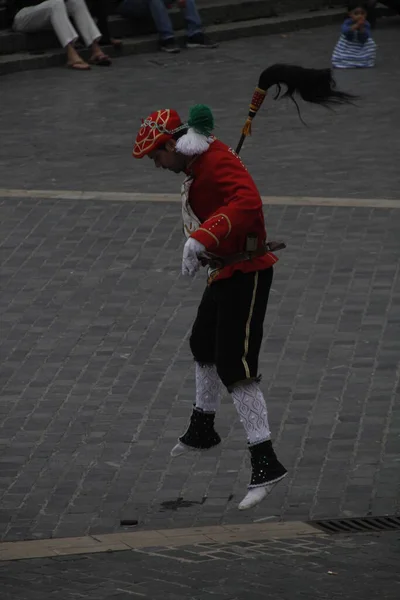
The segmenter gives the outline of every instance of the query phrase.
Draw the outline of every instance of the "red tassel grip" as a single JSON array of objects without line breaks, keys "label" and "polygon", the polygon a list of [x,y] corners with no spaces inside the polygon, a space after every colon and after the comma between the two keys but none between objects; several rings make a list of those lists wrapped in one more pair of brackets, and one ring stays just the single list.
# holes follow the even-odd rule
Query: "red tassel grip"
[{"label": "red tassel grip", "polygon": [[252,121],[256,114],[260,108],[266,96],[267,91],[257,87],[254,92],[251,103],[249,109],[248,117],[246,121],[242,130],[242,135],[245,137],[250,136],[252,132]]},{"label": "red tassel grip", "polygon": [[254,92],[252,100],[250,106],[250,111],[254,113],[257,113],[261,106],[265,98],[267,92],[257,87]]}]

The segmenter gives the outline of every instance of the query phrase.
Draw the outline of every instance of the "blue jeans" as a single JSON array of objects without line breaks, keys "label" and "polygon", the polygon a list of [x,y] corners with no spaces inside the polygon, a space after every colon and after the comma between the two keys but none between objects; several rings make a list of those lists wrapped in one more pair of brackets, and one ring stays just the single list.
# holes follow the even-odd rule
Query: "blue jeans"
[{"label": "blue jeans", "polygon": [[[118,8],[121,15],[127,18],[139,18],[151,14],[158,32],[162,40],[166,40],[174,37],[174,33],[173,28],[166,4],[170,4],[168,0],[123,0]],[[186,7],[184,10],[184,14],[187,25],[187,31],[188,37],[194,36],[202,31],[202,26],[200,16],[196,7],[195,0],[186,0]]]}]

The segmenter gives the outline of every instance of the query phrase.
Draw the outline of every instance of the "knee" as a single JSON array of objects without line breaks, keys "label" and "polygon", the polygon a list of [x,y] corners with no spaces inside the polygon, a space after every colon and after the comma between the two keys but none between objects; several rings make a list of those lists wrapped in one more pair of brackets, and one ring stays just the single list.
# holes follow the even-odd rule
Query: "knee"
[{"label": "knee", "polygon": [[200,361],[201,353],[201,343],[200,343],[197,335],[193,333],[192,333],[189,340],[189,344],[191,352],[196,362],[202,363],[201,359]]},{"label": "knee", "polygon": [[245,371],[238,362],[224,360],[217,356],[216,367],[218,375],[223,384],[227,389],[231,393],[234,388],[243,386],[255,382],[259,383],[261,380],[261,375],[258,375],[252,371],[251,373]]},{"label": "knee", "polygon": [[210,351],[210,350],[204,342],[204,340],[197,334],[192,333],[190,337],[189,343],[191,352],[193,356],[194,360],[200,364],[214,364],[214,353]]},{"label": "knee", "polygon": [[50,2],[50,11],[53,12],[57,12],[61,10],[64,11],[66,10],[65,1],[63,0],[49,0]]},{"label": "knee", "polygon": [[50,0],[50,5],[52,9],[58,9],[65,6],[65,1],[63,0]]},{"label": "knee", "polygon": [[[86,9],[87,7],[85,0],[68,0],[68,3],[70,7],[74,9],[84,6]],[[62,0],[60,1],[64,3],[65,0]]]}]

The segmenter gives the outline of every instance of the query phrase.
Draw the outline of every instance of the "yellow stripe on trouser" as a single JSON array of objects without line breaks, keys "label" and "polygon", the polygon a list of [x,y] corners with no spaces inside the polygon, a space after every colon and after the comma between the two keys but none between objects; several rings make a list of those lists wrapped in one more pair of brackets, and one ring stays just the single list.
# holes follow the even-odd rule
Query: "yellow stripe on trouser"
[{"label": "yellow stripe on trouser", "polygon": [[249,348],[250,328],[251,321],[253,314],[256,296],[258,284],[258,272],[255,272],[254,285],[252,297],[249,314],[246,324],[245,334],[244,353],[242,360],[245,370],[246,378],[250,378],[251,376],[249,367],[247,361],[247,357]]}]

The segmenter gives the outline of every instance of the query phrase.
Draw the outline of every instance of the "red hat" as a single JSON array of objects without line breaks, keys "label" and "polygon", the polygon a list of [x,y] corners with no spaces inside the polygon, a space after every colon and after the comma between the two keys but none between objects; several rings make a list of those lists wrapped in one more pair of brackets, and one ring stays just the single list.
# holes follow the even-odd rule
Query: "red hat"
[{"label": "red hat", "polygon": [[144,120],[138,133],[132,154],[136,158],[141,158],[153,150],[164,144],[173,137],[173,134],[182,126],[182,122],[177,112],[171,109],[163,109],[154,112]]}]

